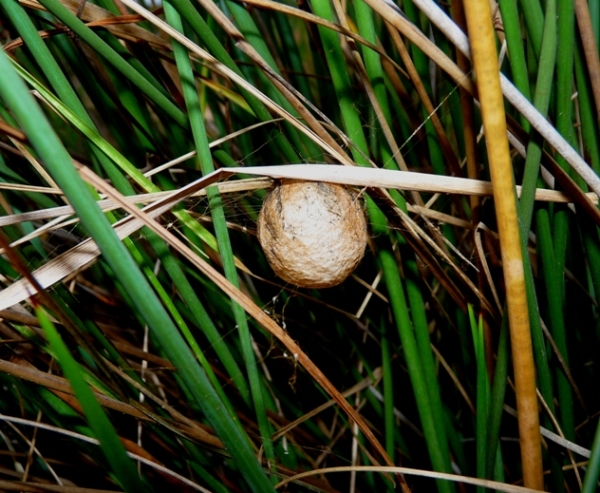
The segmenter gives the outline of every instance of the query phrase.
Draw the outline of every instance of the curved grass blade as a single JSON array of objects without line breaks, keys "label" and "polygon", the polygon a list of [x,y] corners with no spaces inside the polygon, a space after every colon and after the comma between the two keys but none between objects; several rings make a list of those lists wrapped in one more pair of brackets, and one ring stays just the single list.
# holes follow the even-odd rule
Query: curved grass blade
[{"label": "curved grass blade", "polygon": [[69,381],[78,400],[82,407],[89,425],[98,440],[108,462],[118,481],[126,492],[140,493],[152,490],[141,481],[134,463],[127,455],[124,447],[108,417],[94,396],[91,390],[85,381],[81,369],[70,353],[44,309],[36,305],[36,314],[41,326],[44,330],[52,351],[54,352],[63,371]]},{"label": "curved grass blade", "polygon": [[38,153],[80,217],[84,226],[97,243],[110,266],[137,308],[148,324],[168,357],[177,368],[185,385],[232,455],[244,477],[254,491],[259,492],[271,491],[272,487],[254,455],[248,438],[239,424],[220,411],[223,405],[173,323],[124,246],[119,240],[93,199],[89,190],[70,163],[71,159],[30,94],[22,80],[17,76],[5,53],[0,53],[0,71],[4,74],[0,81],[0,94],[12,111]]},{"label": "curved grass blade", "polygon": [[79,36],[110,63],[124,76],[152,101],[183,128],[187,128],[187,117],[181,110],[160,91],[136,70],[105,42],[89,28],[79,19],[56,0],[41,0],[41,4],[43,5],[73,31],[77,35]]},{"label": "curved grass blade", "polygon": [[[188,53],[185,47],[173,39],[173,47],[176,61],[183,87],[183,92],[190,119],[190,123],[198,155],[199,164],[204,175],[210,174],[214,169],[200,105]],[[239,334],[247,374],[250,385],[250,390],[259,426],[259,430],[267,459],[272,462],[276,461],[271,439],[272,431],[268,422],[265,406],[260,384],[260,378],[253,350],[246,314],[240,305],[232,301],[232,308]],[[232,249],[227,229],[221,196],[217,187],[208,187],[207,193],[219,250],[221,256],[226,277],[235,287],[239,289],[239,282]],[[166,18],[170,25],[179,31],[183,31],[181,19],[173,6],[166,4],[165,8]]]}]

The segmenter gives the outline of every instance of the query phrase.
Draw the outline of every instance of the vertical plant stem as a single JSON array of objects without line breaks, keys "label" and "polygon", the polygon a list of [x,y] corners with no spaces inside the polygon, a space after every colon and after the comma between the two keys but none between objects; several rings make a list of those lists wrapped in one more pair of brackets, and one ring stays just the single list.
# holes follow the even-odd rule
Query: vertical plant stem
[{"label": "vertical plant stem", "polygon": [[[564,361],[567,366],[569,362],[566,330],[563,309],[563,290],[562,273],[564,269],[557,261],[551,235],[549,215],[547,209],[541,209],[536,213],[538,249],[544,276],[544,283],[546,291],[548,310],[548,320],[553,337]],[[556,368],[557,378],[558,398],[562,430],[568,440],[575,440],[575,425],[573,411],[573,400],[570,383],[561,368]]]},{"label": "vertical plant stem", "polygon": [[[390,297],[390,301],[403,347],[409,374],[413,388],[432,464],[435,470],[445,472],[450,470],[446,460],[434,420],[434,416],[420,357],[411,321],[409,316],[404,289],[396,261],[391,251],[387,249],[382,249],[379,255],[385,281]],[[445,481],[437,480],[438,488],[441,493],[453,491],[449,483]]]},{"label": "vertical plant stem", "polygon": [[[539,64],[538,74],[534,99],[534,105],[542,114],[546,115],[550,102],[557,46],[556,7],[556,0],[548,0],[546,7],[546,12],[543,35],[543,41]],[[542,153],[542,138],[534,131],[530,136],[527,149],[521,196],[519,203],[520,231],[523,239],[528,238],[528,234],[531,227],[535,197],[535,191],[539,175],[540,162]]]},{"label": "vertical plant stem", "polygon": [[[475,355],[477,370],[476,415],[476,462],[477,476],[481,478],[485,478],[486,472],[486,464],[488,451],[487,446],[488,415],[489,403],[489,382],[486,368],[484,338],[483,337],[483,320],[481,316],[476,320],[472,306],[470,304],[468,308]],[[484,489],[479,487],[477,491],[483,493]]]},{"label": "vertical plant stem", "polygon": [[395,423],[394,410],[393,387],[393,378],[391,356],[386,324],[382,323],[381,346],[382,356],[384,408],[385,434],[385,442],[386,450],[391,461],[394,462],[395,452]]},{"label": "vertical plant stem", "polygon": [[522,254],[518,223],[516,195],[508,144],[506,124],[490,5],[486,0],[465,0],[465,8],[483,120],[502,255],[507,304],[512,345],[522,463],[525,487],[543,489],[543,473],[534,363],[527,302]]},{"label": "vertical plant stem", "polygon": [[490,404],[488,415],[487,451],[486,466],[486,472],[489,478],[491,476],[495,465],[495,458],[499,453],[499,437],[502,414],[507,381],[508,367],[508,320],[506,310],[501,324],[494,378],[493,384],[491,389]]},{"label": "vertical plant stem", "polygon": [[[556,76],[556,128],[561,135],[573,146],[573,125],[572,121],[573,109],[573,73],[574,49],[575,43],[559,43],[557,47]],[[574,39],[575,35],[575,20],[573,0],[557,0],[557,13],[558,17],[557,30],[558,39]],[[567,171],[572,173],[573,171],[562,156],[558,156],[556,161]]]},{"label": "vertical plant stem", "polygon": [[[173,46],[177,65],[181,78],[183,92],[190,118],[190,123],[198,154],[198,158],[203,175],[214,171],[214,167],[198,98],[192,69],[187,49],[173,39]],[[267,459],[271,461],[275,461],[275,455],[270,437],[272,433],[266,415],[265,406],[260,384],[260,379],[254,354],[246,315],[241,306],[232,301],[232,309],[239,333],[243,356],[250,385],[250,390],[259,427],[261,437]],[[209,187],[207,191],[214,227],[226,277],[235,286],[239,288],[239,284],[232,249],[227,230],[221,197],[216,187]],[[174,28],[182,32],[183,28],[180,16],[172,5],[166,3],[165,8],[166,19]]]}]

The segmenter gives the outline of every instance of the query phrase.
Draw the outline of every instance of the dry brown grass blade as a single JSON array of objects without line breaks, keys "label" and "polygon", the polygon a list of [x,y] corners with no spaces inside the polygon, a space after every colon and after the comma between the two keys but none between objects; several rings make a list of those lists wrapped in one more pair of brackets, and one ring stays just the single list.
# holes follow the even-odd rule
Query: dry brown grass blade
[{"label": "dry brown grass blade", "polygon": [[592,88],[593,96],[596,107],[597,120],[600,121],[600,57],[598,52],[598,48],[596,44],[588,3],[584,0],[574,0],[575,11],[580,34]]},{"label": "dry brown grass blade", "polygon": [[[335,404],[337,401],[331,400],[306,413],[294,421],[281,428],[272,436],[272,440],[275,440],[285,435],[301,424],[317,415]],[[372,380],[380,380],[382,373],[382,369],[380,367],[373,370],[372,377],[368,377],[342,393],[343,398],[347,398],[371,386],[375,382]]]},{"label": "dry brown grass blade", "polygon": [[430,99],[407,49],[397,30],[387,23],[388,30],[396,48],[406,68],[410,78],[421,100],[425,109],[430,116],[431,122],[438,137],[443,153],[447,160],[453,175],[458,176],[462,176],[459,162],[454,150],[451,145],[433,104]]},{"label": "dry brown grass blade", "polygon": [[[27,136],[21,131],[5,122],[4,120],[0,119],[0,132],[1,132],[9,136],[22,142],[27,142]],[[2,47],[6,50],[6,45]]]},{"label": "dry brown grass blade", "polygon": [[[387,464],[394,465],[387,453],[363,419],[346,400],[343,396],[288,334],[270,317],[247,296],[234,286],[223,276],[169,231],[146,214],[127,202],[122,195],[87,168],[79,166],[79,172],[82,178],[91,185],[114,200],[122,202],[122,206],[134,217],[141,221],[186,258],[233,300],[243,307],[245,311],[284,345],[294,358],[338,404],[351,420],[355,422],[368,440]],[[408,491],[405,482],[401,479],[403,488]]]},{"label": "dry brown grass blade", "polygon": [[[165,192],[140,196],[140,202],[144,202],[151,198],[158,199],[143,209],[153,217],[161,215],[183,199],[192,195],[209,185],[236,174],[253,174],[275,178],[285,178],[329,182],[364,187],[389,188],[447,193],[486,195],[492,194],[491,183],[460,178],[380,169],[327,165],[287,165],[283,166],[237,168],[222,169],[174,192]],[[63,279],[75,271],[94,261],[99,254],[98,246],[88,239],[39,268],[33,273],[42,287],[46,288]],[[464,297],[435,258],[427,249],[423,250],[422,239],[417,236],[407,238],[413,248],[424,260],[440,281],[460,306],[466,306]],[[24,278],[12,284],[0,293],[0,311],[27,299],[32,288]],[[117,235],[121,238],[127,237],[142,227],[142,223],[131,217],[127,217],[114,225]],[[538,190],[536,198],[569,202],[567,196],[559,192],[548,190]],[[398,226],[405,231],[404,216],[398,212],[382,190],[377,194],[385,201],[393,216],[398,218]],[[45,210],[23,216],[19,216],[19,220],[33,220],[51,216]],[[7,219],[2,225],[15,223],[15,219]],[[137,202],[136,198],[127,198],[127,204]],[[58,208],[57,213],[69,212],[69,209]],[[111,208],[120,206],[112,202],[106,202]],[[231,183],[232,188],[238,190],[237,185]]]},{"label": "dry brown grass blade", "polygon": [[287,484],[311,475],[338,472],[350,472],[354,471],[367,472],[396,473],[407,475],[411,475],[436,479],[440,479],[479,486],[506,493],[540,493],[541,490],[507,484],[494,481],[484,480],[459,475],[435,472],[423,470],[400,467],[392,467],[354,466],[343,466],[341,467],[336,467],[317,469],[298,474],[281,482],[276,485],[277,489]]},{"label": "dry brown grass blade", "polygon": [[519,231],[516,194],[508,141],[508,135],[490,6],[488,0],[465,0],[465,9],[472,52],[473,65],[476,73],[492,183],[501,248],[515,380],[522,468],[525,486],[540,490],[544,488],[540,430],[536,390],[536,381],[521,244]]},{"label": "dry brown grass blade", "polygon": [[[81,13],[81,19],[93,25],[103,25],[110,31],[118,37],[131,41],[145,41],[156,47],[171,51],[171,45],[156,35],[139,26],[132,24],[121,24],[119,21],[120,17],[90,2],[86,2]],[[75,14],[79,13],[81,3],[76,0],[61,0],[61,3],[70,11]],[[40,10],[46,10],[35,0],[19,0],[23,6]],[[132,15],[130,22],[133,22],[134,18]]]},{"label": "dry brown grass blade", "polygon": [[[57,394],[62,399],[66,401],[79,411],[78,401],[74,398],[71,386],[65,378],[43,372],[34,367],[25,360],[21,359],[19,363],[0,360],[0,372],[40,385]],[[163,419],[159,422],[185,437],[215,448],[223,448],[221,441],[214,435],[207,432],[197,425],[182,421],[183,426],[175,428],[173,424],[168,424]],[[151,422],[157,421],[150,414],[132,405],[107,396],[95,390],[94,395],[103,407],[128,415],[136,419]]]},{"label": "dry brown grass blade", "polygon": [[[66,429],[35,421],[28,420],[12,416],[0,414],[0,421],[8,422],[50,431],[62,435],[84,442],[99,445],[99,441],[93,438]],[[147,466],[160,472],[175,478],[194,490],[204,493],[211,493],[211,492],[177,473],[147,458],[131,452],[127,451],[127,455],[133,459]],[[83,493],[91,491],[106,491],[104,490],[88,490],[80,488],[73,490],[59,490],[63,486],[50,485],[44,484],[45,490],[41,489],[30,490],[24,489],[23,485],[27,486],[27,483],[18,482],[22,486],[15,491],[32,491],[41,493],[45,491],[73,491],[74,493],[81,492]],[[11,482],[0,482],[0,488],[3,488],[2,484],[8,484]],[[115,493],[114,489],[113,491],[105,493]],[[68,487],[72,489],[78,487]]]}]

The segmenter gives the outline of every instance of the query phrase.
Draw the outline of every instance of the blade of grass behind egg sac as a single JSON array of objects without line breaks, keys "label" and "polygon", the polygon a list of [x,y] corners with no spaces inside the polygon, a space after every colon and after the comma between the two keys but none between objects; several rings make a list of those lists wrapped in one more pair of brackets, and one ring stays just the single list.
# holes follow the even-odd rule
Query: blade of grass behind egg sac
[{"label": "blade of grass behind egg sac", "polygon": [[[247,41],[264,61],[276,74],[281,75],[278,67],[250,13],[246,9],[246,7],[234,2],[227,0],[226,4],[239,30]],[[290,102],[285,98],[263,72],[259,67],[257,71],[258,80],[256,85],[262,87],[266,87],[266,92],[273,100],[296,118],[300,116]],[[298,133],[296,129],[284,121],[285,133],[296,149],[304,149],[303,155],[313,157],[316,150],[317,156],[319,151],[315,144],[303,135]],[[257,17],[262,15],[260,11],[256,12]],[[197,0],[201,5],[204,0]],[[240,39],[235,39],[237,45]]]},{"label": "blade of grass behind egg sac", "polygon": [[[337,34],[319,25],[319,31],[324,48],[330,72],[337,95],[346,134],[350,136],[354,145],[351,150],[355,161],[360,165],[364,166],[368,165],[368,149],[359,116],[356,111],[355,102],[351,99],[352,89],[343,54],[339,44]],[[417,349],[413,352],[407,351],[405,346],[405,355],[414,367],[411,377],[419,406],[419,410],[424,428],[429,431],[428,435],[428,446],[432,462],[435,468],[441,471],[449,471],[449,457],[440,446],[444,439],[437,436],[435,421],[432,411],[431,404],[427,395],[423,395],[420,391],[427,393]],[[316,14],[328,20],[333,21],[333,16],[329,3],[321,0],[316,0],[311,3]],[[392,266],[393,257],[388,251],[379,253],[388,265],[383,270],[397,269],[396,265]],[[438,482],[439,491],[453,491],[447,482]],[[390,280],[386,276],[386,283],[395,281],[395,275],[391,274]],[[414,341],[414,335],[409,332],[403,333]],[[396,317],[403,309],[394,310]],[[406,325],[397,320],[398,327]],[[392,297],[393,306],[397,301]],[[402,296],[405,306],[404,292]]]},{"label": "blade of grass behind egg sac", "polygon": [[[348,72],[344,55],[339,42],[338,34],[322,26],[318,27],[332,81],[338,101],[345,132],[353,144],[351,150],[354,161],[361,166],[367,166],[369,162],[369,155],[367,142],[364,135],[362,123],[356,109],[353,95],[354,91],[350,83],[351,78]],[[328,0],[314,0],[310,2],[315,14],[333,23],[333,13]]]},{"label": "blade of grass behind egg sac", "polygon": [[95,436],[100,442],[101,447],[108,462],[118,481],[125,491],[135,493],[149,491],[148,486],[141,481],[133,461],[127,455],[125,449],[119,437],[112,424],[84,380],[80,367],[71,355],[56,329],[43,308],[36,306],[36,314],[51,347],[56,356],[61,367],[72,387],[75,395],[81,405],[89,425]]},{"label": "blade of grass behind egg sac", "polygon": [[[187,49],[176,41],[172,40],[175,58],[189,115],[200,167],[204,175],[210,174],[214,169],[203,119],[201,112],[192,69]],[[260,377],[254,353],[246,314],[242,307],[232,300],[232,307],[239,334],[245,366],[248,377],[252,399],[267,460],[274,464],[275,458],[273,446],[270,438],[272,430],[268,422],[264,399],[260,384]],[[216,187],[208,187],[207,195],[216,236],[226,278],[237,288],[239,288],[238,276],[226,223],[221,196]],[[170,4],[166,4],[164,8],[167,21],[171,26],[181,32],[183,28],[179,14]]]},{"label": "blade of grass behind egg sac", "polygon": [[70,157],[54,133],[21,79],[17,75],[5,54],[0,52],[0,70],[4,76],[0,80],[0,94],[12,111],[40,156],[80,217],[83,224],[100,247],[104,257],[150,327],[168,357],[177,368],[187,388],[232,455],[240,471],[253,490],[257,492],[271,491],[272,487],[255,458],[247,436],[241,427],[227,415],[219,411],[222,406],[220,400],[161,304],[134,262],[93,200],[87,187],[81,180],[72,166],[68,165]]}]

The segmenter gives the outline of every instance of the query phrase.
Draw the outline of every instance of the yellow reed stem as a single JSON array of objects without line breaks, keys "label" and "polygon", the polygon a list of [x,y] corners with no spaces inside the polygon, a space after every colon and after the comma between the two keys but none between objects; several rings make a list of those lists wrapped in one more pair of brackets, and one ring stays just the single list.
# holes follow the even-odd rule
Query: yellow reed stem
[{"label": "yellow reed stem", "polygon": [[464,0],[465,9],[483,121],[492,182],[502,257],[512,348],[524,483],[526,487],[542,490],[544,485],[541,452],[541,442],[535,376],[535,370],[528,312],[521,245],[519,237],[516,194],[508,143],[504,105],[500,82],[491,10],[489,0]]}]

